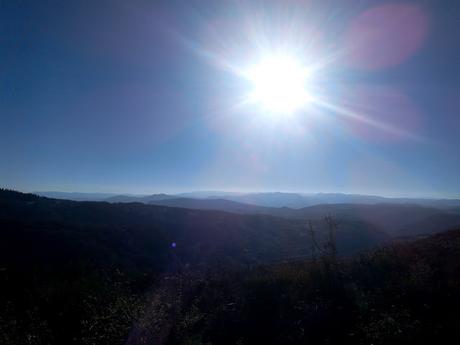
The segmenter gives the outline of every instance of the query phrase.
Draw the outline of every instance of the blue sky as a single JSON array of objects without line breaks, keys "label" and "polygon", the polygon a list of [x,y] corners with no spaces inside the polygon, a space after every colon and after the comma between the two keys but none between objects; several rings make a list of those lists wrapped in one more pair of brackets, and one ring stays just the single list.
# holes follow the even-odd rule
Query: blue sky
[{"label": "blue sky", "polygon": [[[460,5],[455,1],[391,1],[295,1],[278,2],[216,1],[11,1],[0,4],[0,185],[24,191],[47,190],[146,193],[203,190],[338,192],[417,196],[460,197],[460,66]],[[292,116],[275,118],[266,115],[263,110],[240,104],[250,87],[232,68],[243,68],[263,53],[268,54],[281,45],[307,63],[323,65],[313,82],[315,91],[328,102],[324,106],[313,104]]]}]

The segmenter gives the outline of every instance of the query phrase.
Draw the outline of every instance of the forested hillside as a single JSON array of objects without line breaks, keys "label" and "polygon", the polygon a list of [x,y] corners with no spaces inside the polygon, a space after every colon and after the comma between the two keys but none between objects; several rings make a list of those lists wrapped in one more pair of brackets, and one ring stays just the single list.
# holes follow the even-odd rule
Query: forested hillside
[{"label": "forested hillside", "polygon": [[[356,339],[369,339],[373,327],[380,333],[388,320],[373,319],[375,324],[361,324],[382,297],[386,309],[389,302],[384,299],[399,289],[422,289],[421,297],[412,292],[417,303],[426,303],[425,298],[430,291],[455,297],[454,289],[457,285],[458,233],[426,240],[423,245],[407,244],[390,245],[391,237],[375,225],[349,218],[335,223],[332,218],[312,220],[280,218],[268,215],[245,215],[214,211],[193,210],[135,203],[80,202],[52,199],[5,190],[0,190],[0,340],[1,344],[123,344],[128,338],[131,345],[154,339],[154,343],[175,344],[203,343],[224,344],[228,343],[253,344],[256,338],[262,336],[266,343],[301,343],[313,337],[318,344],[347,339],[344,332],[354,333],[362,329]],[[351,261],[344,255],[361,253],[386,244],[389,249],[371,252]],[[338,338],[327,338],[319,331],[328,327],[337,328]],[[388,314],[399,324],[412,316]],[[378,291],[393,288],[383,298]],[[447,312],[446,317],[453,323],[457,320]],[[418,315],[418,309],[408,311]],[[385,309],[379,317],[390,312]],[[411,279],[417,280],[415,288]]]}]

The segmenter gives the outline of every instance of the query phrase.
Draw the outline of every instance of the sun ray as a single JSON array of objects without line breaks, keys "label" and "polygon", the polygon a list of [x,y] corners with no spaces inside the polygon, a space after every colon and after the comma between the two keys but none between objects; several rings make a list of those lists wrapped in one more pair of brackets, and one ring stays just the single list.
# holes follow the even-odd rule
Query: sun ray
[{"label": "sun ray", "polygon": [[355,120],[388,133],[403,137],[414,140],[421,141],[425,139],[410,132],[389,124],[381,121],[377,121],[344,106],[331,103],[324,100],[316,96],[311,98],[311,102],[318,106],[331,111],[336,115],[338,115]]}]

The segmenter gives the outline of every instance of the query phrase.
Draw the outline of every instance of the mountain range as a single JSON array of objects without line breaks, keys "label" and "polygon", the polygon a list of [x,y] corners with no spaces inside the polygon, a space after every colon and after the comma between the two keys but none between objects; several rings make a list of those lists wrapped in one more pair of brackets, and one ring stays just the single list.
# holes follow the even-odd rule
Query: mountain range
[{"label": "mountain range", "polygon": [[194,192],[174,194],[157,194],[145,195],[123,194],[93,193],[40,192],[35,192],[35,194],[52,198],[80,201],[135,202],[149,203],[153,201],[159,201],[171,199],[194,199],[203,200],[222,199],[247,204],[269,207],[278,207],[301,208],[321,204],[336,204],[340,203],[357,204],[376,204],[380,203],[401,204],[414,204],[438,208],[449,208],[460,207],[460,199],[413,198],[394,198],[370,195],[335,193],[313,193],[309,194],[299,193],[270,192],[258,193],[244,193],[212,191],[208,192],[205,191],[201,192]]},{"label": "mountain range", "polygon": [[[189,193],[179,195],[157,194],[141,196],[127,195],[114,195],[101,200],[112,204],[124,203],[138,203],[187,209],[220,211],[246,215],[267,215],[294,220],[312,220],[319,221],[329,214],[341,222],[358,221],[371,224],[381,229],[391,236],[407,236],[439,232],[460,226],[460,207],[455,205],[460,200],[436,199],[399,199],[374,196],[338,194],[317,194],[308,196],[292,193],[258,193],[246,194],[226,193],[220,198],[212,195],[219,192],[200,192],[195,194]],[[300,200],[307,204],[317,202],[316,204],[300,208],[289,207],[285,205],[301,205]],[[279,207],[265,205],[284,205]],[[345,200],[352,201],[345,204]],[[64,197],[66,194],[57,194]],[[83,197],[79,193],[78,198]]]},{"label": "mountain range", "polygon": [[[441,280],[448,288],[439,289],[436,300],[449,299],[444,305],[451,306],[453,293],[459,289],[451,283],[458,275],[458,243],[458,236],[427,237],[460,226],[459,208],[438,208],[412,204],[383,203],[363,204],[353,203],[319,204],[300,208],[263,206],[219,198],[192,198],[188,196],[159,195],[143,197],[141,203],[137,197],[99,196],[105,201],[77,201],[46,197],[0,189],[0,339],[0,343],[21,344],[25,333],[48,344],[141,344],[140,338],[154,340],[160,334],[190,340],[201,334],[217,343],[226,343],[218,334],[236,334],[231,324],[241,319],[241,335],[249,338],[243,324],[256,324],[263,314],[275,320],[285,318],[297,326],[299,321],[314,330],[320,311],[336,305],[330,315],[343,311],[344,317],[335,326],[354,315],[357,326],[347,326],[344,338],[360,327],[362,320],[370,320],[376,307],[371,305],[369,315],[361,310],[358,318],[356,312],[370,303],[387,306],[380,311],[385,322],[379,329],[378,337],[387,334],[387,323],[413,328],[412,319],[400,313],[408,305],[393,301],[403,291],[411,291],[416,297],[413,308],[417,311],[431,300],[433,290]],[[419,237],[428,239],[422,251],[410,244]],[[431,327],[433,309],[426,309],[427,320],[421,330]],[[372,336],[376,325],[370,321],[364,329]],[[291,335],[291,327],[280,325],[287,336]],[[353,254],[357,254],[352,265],[344,271]],[[391,285],[386,278],[390,274],[396,278]],[[441,322],[443,313],[439,310],[435,319]],[[312,319],[301,321],[309,312]],[[452,312],[459,310],[452,304]],[[323,320],[323,327],[331,325]],[[275,309],[266,310],[266,304]]]}]

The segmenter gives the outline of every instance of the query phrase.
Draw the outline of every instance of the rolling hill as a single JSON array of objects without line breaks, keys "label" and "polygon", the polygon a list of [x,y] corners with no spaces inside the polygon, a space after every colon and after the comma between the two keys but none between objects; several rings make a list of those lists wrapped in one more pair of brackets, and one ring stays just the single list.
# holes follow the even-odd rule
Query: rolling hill
[{"label": "rolling hill", "polygon": [[[302,326],[319,339],[327,333],[316,332],[312,317],[299,322],[297,309],[307,316],[311,304],[301,304],[309,296],[317,296],[312,305],[325,315],[342,311],[355,323],[348,328],[337,328],[339,338],[361,325],[355,308],[369,303],[377,309],[382,289],[392,296],[391,285],[373,286],[368,290],[367,284],[378,284],[379,274],[394,274],[394,283],[407,289],[407,284],[395,273],[404,263],[414,264],[414,279],[425,279],[425,266],[415,266],[419,257],[416,253],[401,257],[385,256],[377,261],[367,259],[347,269],[347,274],[364,274],[363,278],[344,279],[335,256],[326,257],[324,269],[317,272],[310,269],[313,243],[306,219],[311,219],[320,249],[332,233],[322,218],[327,213],[339,215],[335,245],[341,255],[361,253],[391,242],[391,236],[380,227],[365,220],[372,220],[390,226],[406,213],[411,225],[428,215],[437,218],[436,210],[384,205],[340,205],[318,206],[298,210],[266,208],[223,200],[212,200],[168,199],[160,202],[189,207],[184,208],[134,203],[85,202],[54,199],[0,189],[0,344],[29,344],[31,339],[39,339],[39,344],[139,344],[137,334],[146,339],[153,334],[148,325],[158,325],[172,344],[178,339],[200,339],[221,343],[234,340],[230,334],[252,341],[255,334],[238,326],[238,333],[232,328],[236,318],[256,329],[267,324],[255,315],[264,315],[269,324],[276,319]],[[295,213],[282,217],[266,214],[244,214],[198,209],[205,206],[247,212],[249,207],[254,207],[251,212],[284,212]],[[263,303],[291,296],[281,303],[288,309],[267,309],[255,300],[254,296]],[[290,326],[271,325],[277,334],[303,339],[301,334],[291,332]],[[377,317],[400,317],[383,308]],[[373,331],[368,331],[358,339],[375,340]],[[368,267],[373,267],[373,278],[367,282]],[[265,341],[282,341],[268,333]],[[199,316],[206,323],[194,324],[195,316]],[[176,315],[178,323],[171,323],[170,315]],[[397,303],[385,296],[384,304]],[[447,280],[433,272],[433,278]],[[219,337],[220,331],[227,335],[226,339]],[[404,328],[412,326],[403,319]],[[377,332],[385,332],[385,327],[379,327]],[[247,307],[255,314],[246,314]],[[209,300],[217,309],[203,301]]]},{"label": "rolling hill", "polygon": [[[47,198],[29,194],[25,194],[3,190],[0,194],[0,218],[4,221],[17,221],[34,224],[47,222],[55,224],[70,225],[77,228],[94,227],[112,230],[100,230],[108,237],[121,233],[129,233],[131,239],[141,236],[139,241],[162,241],[165,251],[169,251],[171,243],[176,243],[175,254],[185,262],[196,262],[205,261],[212,257],[228,258],[234,260],[243,259],[252,262],[281,259],[289,256],[307,255],[311,246],[306,222],[302,219],[285,218],[262,214],[243,214],[206,210],[199,210],[134,203],[80,202]],[[345,253],[372,247],[388,239],[388,235],[377,226],[357,220],[351,220],[342,223],[337,234],[338,247]],[[314,223],[320,240],[326,236],[327,226],[319,217]],[[142,236],[151,236],[150,240]],[[225,201],[225,207],[230,204]]]},{"label": "rolling hill", "polygon": [[171,198],[164,200],[150,201],[151,204],[191,209],[216,210],[241,214],[252,214],[269,215],[291,219],[314,220],[320,220],[329,214],[341,222],[358,221],[373,224],[393,236],[401,236],[425,234],[445,231],[460,226],[460,214],[453,209],[440,210],[436,208],[411,204],[391,204],[387,203],[373,204],[321,204],[300,209],[267,207],[241,203],[224,199],[203,199],[181,198]]},{"label": "rolling hill", "polygon": [[224,199],[203,199],[181,198],[170,198],[172,199],[152,201],[151,204],[191,209],[216,210],[241,214],[250,214],[269,215],[291,219],[319,221],[329,214],[341,222],[358,221],[375,225],[392,236],[404,236],[426,234],[445,231],[460,226],[460,214],[453,209],[440,210],[440,209],[412,204],[391,204],[387,203],[375,204],[325,204],[312,206],[300,209],[267,207],[241,203]]},{"label": "rolling hill", "polygon": [[339,193],[293,193],[275,192],[253,193],[244,193],[213,191],[203,191],[201,192],[193,192],[174,194],[157,194],[145,195],[97,193],[79,193],[57,192],[35,192],[35,194],[52,198],[63,199],[78,201],[98,201],[121,202],[141,202],[146,203],[173,198],[178,199],[184,198],[189,199],[223,199],[241,203],[267,207],[278,208],[287,207],[296,209],[323,204],[378,204],[382,203],[393,204],[409,204],[442,209],[456,208],[460,207],[460,199],[412,198],[395,198],[372,195],[351,194]]}]

